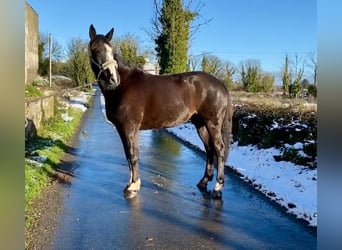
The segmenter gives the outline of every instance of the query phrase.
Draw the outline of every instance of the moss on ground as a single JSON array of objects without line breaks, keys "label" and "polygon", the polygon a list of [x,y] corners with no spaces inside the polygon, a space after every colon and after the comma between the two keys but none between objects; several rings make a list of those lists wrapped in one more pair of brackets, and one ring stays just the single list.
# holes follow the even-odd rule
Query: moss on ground
[{"label": "moss on ground", "polygon": [[44,94],[38,89],[40,88],[32,84],[30,84],[25,86],[25,97],[42,97]]}]

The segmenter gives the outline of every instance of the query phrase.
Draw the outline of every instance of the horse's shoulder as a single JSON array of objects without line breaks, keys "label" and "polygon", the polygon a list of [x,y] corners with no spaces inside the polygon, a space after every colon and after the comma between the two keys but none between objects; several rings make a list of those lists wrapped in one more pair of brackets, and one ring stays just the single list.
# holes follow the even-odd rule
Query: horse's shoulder
[{"label": "horse's shoulder", "polygon": [[125,84],[126,88],[132,88],[130,87],[136,88],[139,86],[144,86],[146,82],[147,83],[151,81],[151,78],[150,78],[152,75],[140,68],[136,67],[132,68],[131,68],[128,76],[127,76],[125,80]]}]

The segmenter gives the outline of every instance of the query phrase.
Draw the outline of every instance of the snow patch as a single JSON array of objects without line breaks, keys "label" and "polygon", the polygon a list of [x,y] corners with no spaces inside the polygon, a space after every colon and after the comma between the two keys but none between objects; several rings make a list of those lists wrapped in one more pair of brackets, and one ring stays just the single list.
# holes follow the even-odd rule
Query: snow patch
[{"label": "snow patch", "polygon": [[[247,146],[239,146],[236,142],[232,144],[231,151],[227,160],[226,165],[233,169],[241,175],[240,179],[252,184],[252,186],[263,193],[272,200],[286,208],[288,212],[297,216],[297,218],[304,219],[312,226],[317,226],[317,170],[311,170],[306,167],[296,165],[290,162],[281,161],[279,162],[275,161],[274,156],[282,153],[277,148],[259,149],[255,146],[251,145]],[[195,127],[191,124],[184,124],[179,126],[166,129],[171,133],[185,141],[204,151],[204,147],[196,132]],[[303,148],[303,142],[288,146],[299,150]]]}]

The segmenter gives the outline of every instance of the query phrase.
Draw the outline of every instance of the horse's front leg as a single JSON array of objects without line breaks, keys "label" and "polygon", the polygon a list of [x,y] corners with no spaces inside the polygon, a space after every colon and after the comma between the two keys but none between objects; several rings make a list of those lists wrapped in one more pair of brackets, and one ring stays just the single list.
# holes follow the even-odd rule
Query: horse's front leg
[{"label": "horse's front leg", "polygon": [[124,190],[124,196],[127,198],[131,198],[135,197],[140,189],[141,182],[140,178],[139,169],[139,145],[138,130],[136,130],[118,129],[122,140],[125,153],[127,161],[129,166],[130,172],[130,177],[129,181]]}]

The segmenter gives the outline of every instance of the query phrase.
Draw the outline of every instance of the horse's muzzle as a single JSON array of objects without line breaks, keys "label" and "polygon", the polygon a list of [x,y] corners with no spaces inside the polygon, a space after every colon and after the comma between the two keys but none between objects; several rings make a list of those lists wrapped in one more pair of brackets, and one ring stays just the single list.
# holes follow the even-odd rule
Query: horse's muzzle
[{"label": "horse's muzzle", "polygon": [[110,85],[113,85],[117,87],[120,83],[120,80],[119,79],[115,80],[114,77],[111,76],[110,79]]},{"label": "horse's muzzle", "polygon": [[110,84],[109,84],[105,86],[105,90],[115,90],[119,85],[119,83],[117,83],[110,81]]}]

